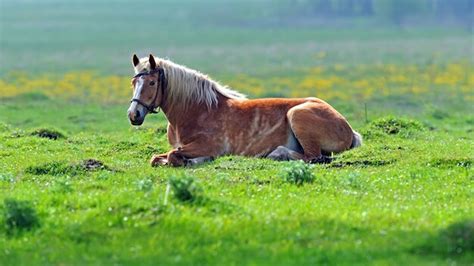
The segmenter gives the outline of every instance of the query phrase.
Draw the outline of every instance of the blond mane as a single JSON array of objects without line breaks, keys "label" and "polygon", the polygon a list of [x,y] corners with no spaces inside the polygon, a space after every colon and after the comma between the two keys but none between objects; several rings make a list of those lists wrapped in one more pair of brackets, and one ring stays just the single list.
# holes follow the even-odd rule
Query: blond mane
[{"label": "blond mane", "polygon": [[[156,64],[164,69],[164,71],[167,81],[167,101],[173,104],[180,103],[186,106],[192,103],[203,103],[209,108],[218,105],[218,94],[230,99],[245,99],[246,96],[223,85],[213,80],[206,75],[194,70],[165,59],[155,57]],[[136,75],[141,72],[150,70],[150,67],[147,56],[140,59],[140,63],[135,68]]]}]

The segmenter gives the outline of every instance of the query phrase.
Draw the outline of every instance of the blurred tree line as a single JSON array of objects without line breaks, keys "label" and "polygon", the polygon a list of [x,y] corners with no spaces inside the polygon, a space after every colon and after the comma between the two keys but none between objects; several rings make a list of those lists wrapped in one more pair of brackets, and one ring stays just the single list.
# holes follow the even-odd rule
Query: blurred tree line
[{"label": "blurred tree line", "polygon": [[327,19],[364,17],[380,18],[399,25],[412,22],[416,23],[420,22],[433,23],[460,23],[472,27],[473,19],[474,0],[287,0],[289,10],[307,17],[317,17]]}]

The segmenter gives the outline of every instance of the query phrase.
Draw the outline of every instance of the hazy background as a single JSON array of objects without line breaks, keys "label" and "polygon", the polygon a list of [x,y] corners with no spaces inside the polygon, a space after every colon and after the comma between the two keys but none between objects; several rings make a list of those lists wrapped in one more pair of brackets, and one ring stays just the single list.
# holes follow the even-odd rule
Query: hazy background
[{"label": "hazy background", "polygon": [[25,1],[2,0],[0,9],[1,75],[14,71],[65,73],[72,70],[87,69],[122,75],[130,75],[130,55],[135,52],[142,56],[152,53],[221,77],[233,73],[254,73],[275,74],[296,70],[300,68],[341,63],[348,64],[381,63],[412,63],[421,64],[434,60],[441,61],[466,60],[473,62],[473,0],[263,0],[253,1],[243,0],[125,1],[92,1],[88,0],[56,1],[51,0]]}]

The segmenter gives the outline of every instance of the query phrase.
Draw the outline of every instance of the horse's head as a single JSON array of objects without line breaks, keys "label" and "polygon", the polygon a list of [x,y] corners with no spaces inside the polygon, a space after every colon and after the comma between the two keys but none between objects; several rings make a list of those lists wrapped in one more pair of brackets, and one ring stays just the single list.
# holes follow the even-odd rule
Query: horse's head
[{"label": "horse's head", "polygon": [[136,75],[132,78],[133,96],[128,112],[129,119],[132,125],[141,125],[148,113],[157,113],[156,109],[161,105],[166,87],[166,80],[163,68],[157,66],[154,56],[150,54],[148,58],[144,58],[140,59],[134,54],[132,58],[132,61]]}]

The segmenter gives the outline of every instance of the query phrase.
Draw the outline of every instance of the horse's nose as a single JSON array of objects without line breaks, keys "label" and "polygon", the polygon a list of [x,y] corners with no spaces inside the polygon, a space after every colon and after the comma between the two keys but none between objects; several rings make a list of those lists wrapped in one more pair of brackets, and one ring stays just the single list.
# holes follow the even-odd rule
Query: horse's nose
[{"label": "horse's nose", "polygon": [[129,120],[132,125],[140,125],[142,124],[144,119],[144,115],[146,115],[146,113],[143,113],[143,109],[142,111],[136,110],[129,110],[128,113]]},{"label": "horse's nose", "polygon": [[128,111],[128,116],[130,120],[130,121],[134,121],[138,118],[139,112],[140,111]]}]

